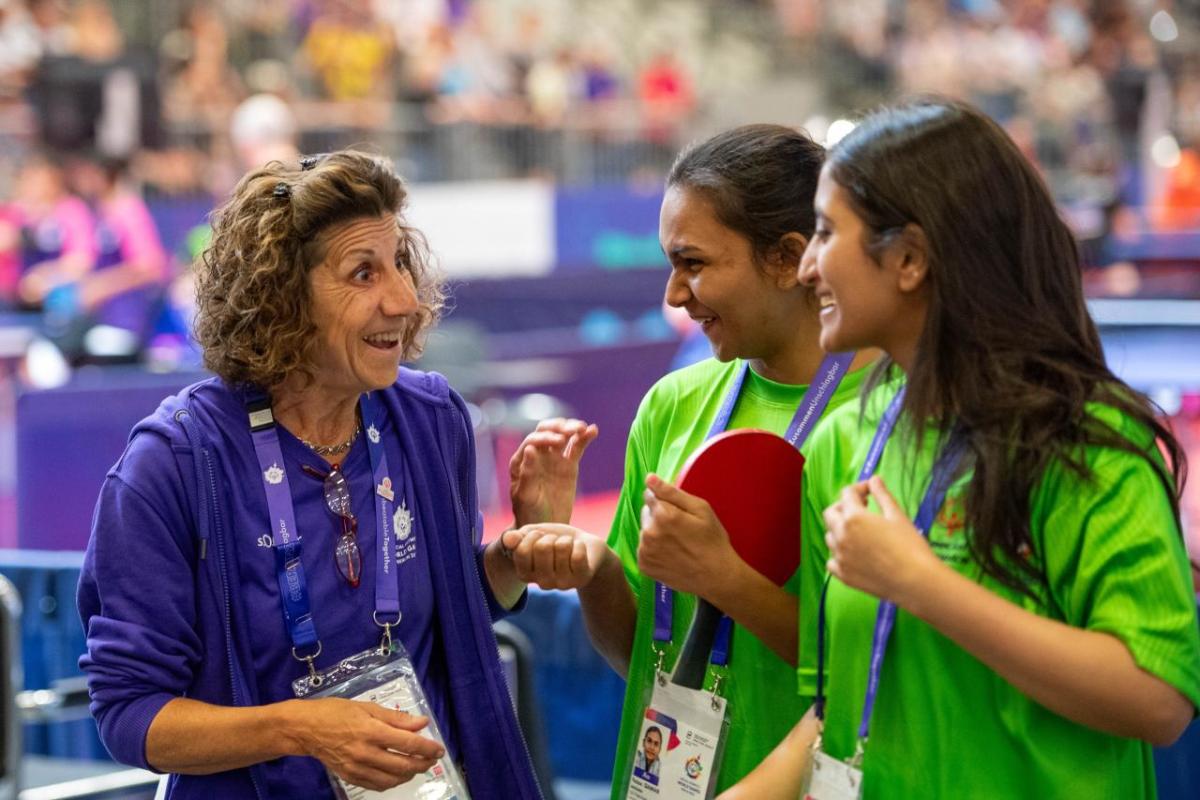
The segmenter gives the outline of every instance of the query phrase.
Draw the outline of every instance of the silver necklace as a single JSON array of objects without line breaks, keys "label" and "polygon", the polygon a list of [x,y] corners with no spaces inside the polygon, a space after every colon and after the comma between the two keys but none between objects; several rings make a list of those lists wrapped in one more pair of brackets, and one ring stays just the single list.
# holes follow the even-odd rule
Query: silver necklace
[{"label": "silver necklace", "polygon": [[361,422],[360,420],[356,422],[355,428],[351,436],[345,441],[341,443],[327,446],[315,444],[300,437],[300,442],[309,448],[316,454],[320,456],[334,456],[342,454],[352,446],[358,437],[361,431]]}]

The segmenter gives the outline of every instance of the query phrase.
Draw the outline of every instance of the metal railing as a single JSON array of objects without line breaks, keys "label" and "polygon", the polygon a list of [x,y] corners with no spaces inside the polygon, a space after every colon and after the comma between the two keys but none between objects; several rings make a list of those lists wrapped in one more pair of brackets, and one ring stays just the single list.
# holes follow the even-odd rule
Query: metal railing
[{"label": "metal railing", "polygon": [[20,654],[19,620],[21,615],[20,600],[11,582],[0,574],[0,800],[13,800],[17,795],[23,749],[20,718],[15,700],[17,688],[23,685]]}]

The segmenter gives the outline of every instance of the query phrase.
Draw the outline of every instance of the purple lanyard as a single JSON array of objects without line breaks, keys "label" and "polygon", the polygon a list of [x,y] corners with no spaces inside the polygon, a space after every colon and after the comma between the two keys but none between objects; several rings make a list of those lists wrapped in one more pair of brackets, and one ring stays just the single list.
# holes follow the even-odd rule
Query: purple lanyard
[{"label": "purple lanyard", "polygon": [[[963,437],[953,432],[934,464],[929,486],[914,519],[914,525],[927,540],[966,448],[966,443]],[[870,719],[877,696],[884,658],[896,618],[896,606],[892,601],[880,600],[873,636],[867,690],[858,734],[861,741],[868,737]],[[879,425],[858,478],[859,482],[867,480],[874,474],[900,413],[907,387],[902,387],[889,405]],[[826,618],[826,602],[829,580],[827,575],[822,591],[819,607],[817,634],[817,692],[814,704],[817,718],[824,719],[824,645]]]},{"label": "purple lanyard", "polygon": [[[301,555],[302,540],[296,528],[294,506],[269,397],[256,393],[246,403],[252,437],[263,480],[272,527],[277,577],[281,595],[283,616],[293,647],[293,655],[302,660],[315,658],[320,652],[320,642],[315,628]],[[374,481],[378,537],[381,551],[377,560],[374,616],[376,623],[388,629],[399,621],[399,587],[394,575],[394,533],[392,529],[392,502],[395,493],[388,472],[386,456],[381,442],[382,414],[377,400],[369,393],[363,395],[359,403],[362,416],[368,423],[366,434]],[[300,651],[316,647],[315,652],[303,657]]]},{"label": "purple lanyard", "polygon": [[[847,373],[854,358],[854,353],[829,354],[822,360],[816,379],[812,381],[801,400],[784,437],[793,446],[800,449],[809,437],[837,389]],[[661,582],[655,582],[655,617],[654,642],[669,643],[672,638],[674,592]],[[745,381],[749,363],[744,362],[723,402],[707,435],[706,440],[723,433],[728,427]],[[722,616],[715,636],[710,662],[718,667],[728,665],[732,626],[729,616]]]},{"label": "purple lanyard", "polygon": [[377,559],[374,621],[387,630],[400,621],[399,583],[395,575],[395,538],[393,508],[396,494],[400,491],[402,503],[405,499],[403,487],[393,486],[381,437],[384,415],[375,393],[365,393],[361,399],[363,419],[371,421],[366,430],[367,443],[373,478],[377,528],[377,540],[380,551]]}]

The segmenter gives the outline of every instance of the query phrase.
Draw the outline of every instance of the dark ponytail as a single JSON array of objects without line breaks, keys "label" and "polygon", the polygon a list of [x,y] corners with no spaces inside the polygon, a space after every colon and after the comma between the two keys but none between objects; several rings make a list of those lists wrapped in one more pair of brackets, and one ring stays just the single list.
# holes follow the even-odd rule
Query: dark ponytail
[{"label": "dark ponytail", "polygon": [[[799,130],[780,125],[756,124],[740,126],[689,146],[682,151],[671,168],[666,183],[668,187],[682,187],[702,193],[712,205],[718,220],[725,226],[747,238],[760,262],[778,246],[785,235],[796,232],[810,238],[815,227],[814,196],[825,154],[825,149]],[[801,253],[791,254],[798,261]]]}]

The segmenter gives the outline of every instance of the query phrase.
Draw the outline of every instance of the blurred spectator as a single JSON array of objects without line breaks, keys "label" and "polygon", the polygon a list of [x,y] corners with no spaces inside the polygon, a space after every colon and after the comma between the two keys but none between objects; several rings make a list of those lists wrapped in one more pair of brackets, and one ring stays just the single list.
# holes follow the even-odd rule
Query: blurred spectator
[{"label": "blurred spectator", "polygon": [[129,157],[141,146],[156,144],[161,132],[155,63],[144,50],[127,48],[125,36],[114,17],[108,0],[79,0],[71,7],[67,24],[51,23],[62,12],[57,4],[46,3],[39,6],[53,35],[47,34],[56,44],[46,44],[27,93],[37,118],[43,146],[62,151],[83,151],[97,149],[110,155]]},{"label": "blurred spectator", "polygon": [[[528,93],[530,73],[538,63],[552,65],[557,61],[550,51],[546,21],[541,10],[535,5],[528,5],[521,8],[515,16],[514,31],[510,37],[499,36],[500,41],[492,44],[499,45],[504,52],[509,63],[514,87],[523,88]],[[504,45],[504,39],[511,39],[508,43]]]},{"label": "blurred spectator", "polygon": [[[285,61],[291,59],[295,49],[291,30],[294,3],[284,2],[262,2],[258,0],[222,0],[219,4],[224,12],[230,37],[228,48],[230,61],[236,68],[244,72],[260,61]],[[254,87],[261,91],[263,87]]]},{"label": "blurred spectator", "polygon": [[38,42],[43,55],[51,56],[71,54],[72,31],[68,21],[68,8],[65,0],[29,0],[28,7],[37,31]]},{"label": "blurred spectator", "polygon": [[240,103],[233,114],[230,127],[230,137],[238,162],[238,175],[273,160],[289,162],[296,161],[300,155],[296,145],[297,127],[295,116],[288,104],[279,97],[269,94],[256,94]]},{"label": "blurred spectator", "polygon": [[681,61],[670,51],[662,51],[651,58],[644,66],[638,75],[638,92],[644,116],[644,127],[647,137],[654,141],[669,140],[695,107],[695,96],[691,78]]},{"label": "blurred spectator", "polygon": [[302,44],[303,54],[318,79],[324,98],[340,102],[393,97],[392,68],[395,57],[395,48],[391,30],[386,24],[374,17],[369,0],[326,0],[320,4],[322,11],[309,28]]},{"label": "blurred spectator", "polygon": [[16,284],[0,287],[3,299],[31,308],[40,308],[53,290],[60,290],[56,296],[61,308],[70,311],[78,307],[78,283],[95,265],[95,244],[93,220],[85,203],[68,192],[63,171],[57,160],[40,153],[26,159],[18,174],[13,203],[6,214],[19,232],[16,242],[8,235],[9,247],[16,246],[20,261]]},{"label": "blurred spectator", "polygon": [[183,27],[165,36],[161,48],[169,70],[165,99],[165,110],[169,120],[187,125],[199,126],[208,131],[223,131],[233,110],[242,95],[242,84],[237,72],[229,65],[227,29],[219,11],[214,6],[197,3],[186,12]]},{"label": "blurred spectator", "polygon": [[1124,0],[1098,0],[1094,3],[1092,16],[1094,28],[1089,58],[1104,80],[1112,110],[1112,119],[1123,171],[1121,178],[1121,196],[1124,203],[1142,203],[1139,147],[1141,125],[1151,74],[1157,67],[1157,56],[1146,30]]},{"label": "blurred spectator", "polygon": [[445,75],[454,52],[453,33],[446,24],[437,23],[430,26],[425,36],[415,39],[409,48],[403,68],[404,84],[401,94],[404,99],[416,102],[433,102],[446,85]]},{"label": "blurred spectator", "polygon": [[372,6],[375,17],[390,26],[398,49],[403,52],[409,52],[418,48],[437,28],[451,25],[450,4],[444,0],[374,0]]},{"label": "blurred spectator", "polygon": [[581,78],[570,48],[561,48],[551,57],[539,58],[530,68],[525,79],[525,90],[534,123],[549,127],[561,125],[566,119],[568,111],[582,95]]},{"label": "blurred spectator", "polygon": [[507,124],[519,121],[521,114],[517,100],[518,83],[513,60],[496,43],[497,36],[486,7],[472,4],[463,23],[457,28],[446,28],[443,43],[446,48],[438,88],[436,119],[450,123],[468,121]]},{"label": "blurred spectator", "polygon": [[1176,165],[1166,171],[1162,194],[1153,209],[1153,221],[1155,229],[1166,232],[1192,230],[1200,230],[1200,150],[1194,145],[1181,147]]},{"label": "blurred spectator", "polygon": [[[1091,64],[1073,57],[1068,44],[1061,40],[1047,46],[1045,76],[1031,91],[1028,98],[1029,109],[1037,127],[1036,160],[1049,170],[1058,170],[1067,174],[1097,176],[1112,175],[1116,158],[1115,139],[1110,135],[1111,115],[1103,79]],[[1058,196],[1062,197],[1061,183],[1071,178],[1060,175]]]},{"label": "blurred spectator", "polygon": [[42,52],[38,30],[31,16],[21,0],[0,0],[0,100],[17,95],[27,82]]},{"label": "blurred spectator", "polygon": [[125,39],[113,15],[111,5],[105,0],[77,0],[72,10],[69,25],[69,47],[72,54],[86,60],[96,62],[110,62],[116,60],[123,55],[125,48]]},{"label": "blurred spectator", "polygon": [[585,49],[584,54],[581,59],[584,79],[584,96],[591,104],[612,100],[617,97],[621,87],[611,56],[606,49],[598,45],[594,45]]},{"label": "blurred spectator", "polygon": [[94,156],[73,159],[70,171],[71,181],[76,192],[89,203],[95,217],[96,265],[79,283],[80,306],[93,323],[113,326],[131,332],[139,345],[148,334],[152,316],[161,304],[163,288],[167,279],[167,259],[155,224],[141,196],[128,184],[124,162]]}]

